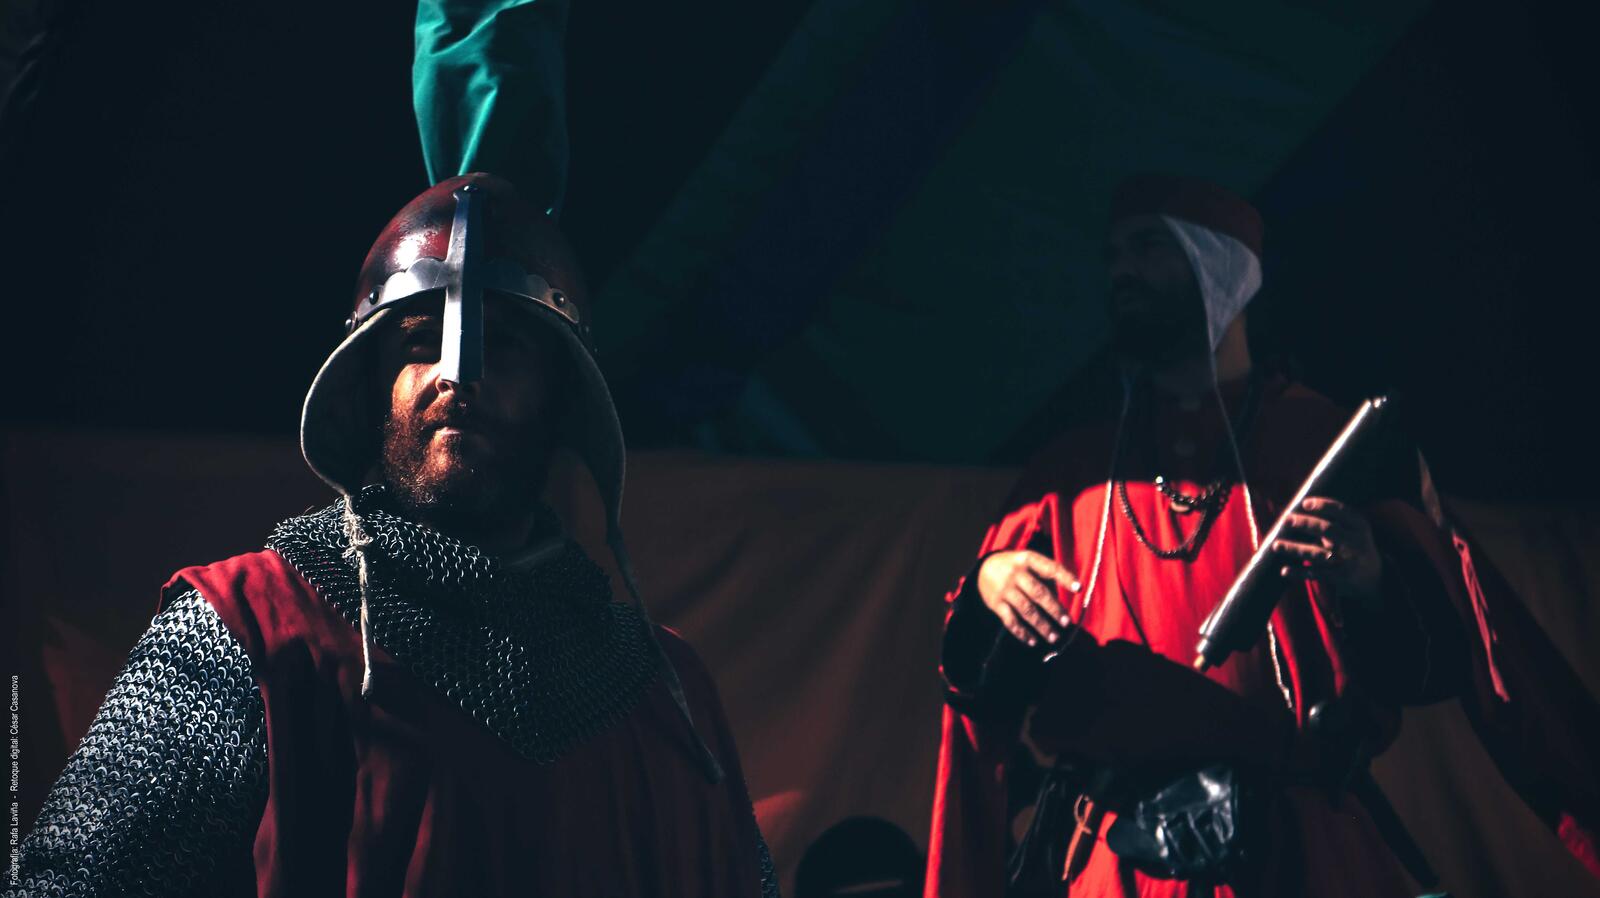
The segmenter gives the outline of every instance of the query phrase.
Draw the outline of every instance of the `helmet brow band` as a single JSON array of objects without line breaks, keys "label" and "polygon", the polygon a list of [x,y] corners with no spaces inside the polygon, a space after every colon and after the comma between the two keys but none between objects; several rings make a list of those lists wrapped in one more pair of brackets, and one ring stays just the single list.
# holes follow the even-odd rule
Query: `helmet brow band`
[{"label": "helmet brow band", "polygon": [[[382,285],[362,300],[347,327],[352,330],[383,308],[395,305],[425,292],[444,290],[446,294],[446,327],[448,331],[451,295],[461,295],[464,309],[469,291],[477,292],[480,317],[482,291],[493,291],[538,303],[559,316],[587,343],[589,328],[576,304],[562,291],[553,287],[540,275],[527,273],[519,263],[504,257],[453,267],[454,258],[420,257],[405,269],[391,274]],[[459,253],[457,236],[463,217],[463,204],[470,216],[476,214],[472,209],[474,202],[461,203],[459,199],[449,245],[451,257]],[[465,230],[470,233],[475,227],[469,216]],[[462,247],[461,253],[475,252],[476,247]],[[481,330],[477,356],[481,365]]]}]

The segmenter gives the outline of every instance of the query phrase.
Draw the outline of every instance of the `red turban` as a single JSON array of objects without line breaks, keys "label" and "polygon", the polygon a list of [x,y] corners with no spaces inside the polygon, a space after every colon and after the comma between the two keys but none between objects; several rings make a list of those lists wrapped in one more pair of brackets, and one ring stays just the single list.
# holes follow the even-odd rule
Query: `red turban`
[{"label": "red turban", "polygon": [[1111,221],[1115,222],[1131,216],[1144,214],[1165,215],[1207,228],[1238,240],[1261,259],[1263,224],[1259,212],[1248,202],[1236,194],[1206,180],[1162,174],[1137,174],[1127,178],[1118,185],[1113,197]]}]

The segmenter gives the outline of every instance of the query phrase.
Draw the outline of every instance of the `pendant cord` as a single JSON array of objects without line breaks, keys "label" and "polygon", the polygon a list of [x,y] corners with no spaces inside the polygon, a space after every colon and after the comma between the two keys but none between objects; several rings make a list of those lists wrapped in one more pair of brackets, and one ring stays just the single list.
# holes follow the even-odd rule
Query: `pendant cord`
[{"label": "pendant cord", "polygon": [[348,544],[345,554],[347,558],[352,557],[357,561],[358,581],[360,597],[359,621],[362,655],[362,677],[360,693],[363,699],[370,699],[373,686],[373,675],[371,659],[372,649],[372,639],[369,620],[369,577],[368,548],[373,540],[354,508],[354,496],[348,494],[344,495],[343,525]]},{"label": "pendant cord", "polygon": [[[1239,445],[1224,409],[1223,416],[1225,433],[1231,450],[1243,498],[1251,541],[1252,554],[1260,549],[1260,530],[1254,509],[1254,504]],[[1289,681],[1274,621],[1270,618],[1267,625],[1269,654],[1275,683],[1291,714],[1295,713],[1296,707]],[[1220,387],[1213,377],[1213,391],[1221,408],[1222,401]],[[1258,380],[1252,382],[1252,393],[1257,389]]]},{"label": "pendant cord", "polygon": [[1131,405],[1132,389],[1131,377],[1124,371],[1121,379],[1123,390],[1123,399],[1114,438],[1111,466],[1106,482],[1090,575],[1080,603],[1076,626],[1068,636],[1067,645],[1083,629],[1092,600],[1099,583],[1108,531],[1116,469],[1116,460],[1120,454],[1126,423]]}]

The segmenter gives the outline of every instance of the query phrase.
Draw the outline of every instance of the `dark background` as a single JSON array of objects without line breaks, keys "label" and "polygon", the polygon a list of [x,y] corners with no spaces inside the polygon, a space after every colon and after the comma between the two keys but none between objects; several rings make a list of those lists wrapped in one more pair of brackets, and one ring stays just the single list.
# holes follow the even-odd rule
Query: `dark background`
[{"label": "dark background", "polygon": [[[278,5],[19,0],[4,16],[12,76],[23,41],[36,64],[0,119],[0,243],[12,388],[3,405],[8,425],[289,435],[307,382],[339,335],[356,269],[377,229],[426,183],[410,103],[411,12],[373,1],[327,5],[311,13]],[[1594,312],[1596,92],[1579,4],[1424,4],[1313,130],[1250,191],[1267,217],[1267,283],[1255,317],[1310,384],[1344,401],[1381,389],[1401,392],[1445,490],[1473,497],[1534,501],[1567,499],[1587,466]],[[793,0],[680,6],[605,2],[575,4],[568,37],[571,174],[564,222],[600,291],[638,250],[807,14],[826,9]],[[858,406],[824,372],[780,384],[816,439],[791,443],[759,433],[725,402],[696,399],[729,388],[681,371],[685,359],[714,356],[736,382],[755,361],[727,348],[745,332],[710,332],[698,323],[615,346],[602,359],[614,378],[633,446],[702,445],[736,452],[989,463],[1018,460],[1097,389],[1092,351],[1054,369],[1060,376],[1019,397],[1009,425],[978,449],[945,449]],[[830,278],[850,269],[886,232],[872,217],[886,200],[841,188],[821,175],[815,187],[831,205],[827,218],[800,218],[793,245],[836,242]],[[822,159],[847,170],[856,152],[913,181],[947,135],[823,145]],[[943,25],[1010,16],[1020,34],[1043,4],[982,4],[930,3]],[[894,375],[904,359],[890,350],[915,336],[886,328],[882,360],[856,352],[852,370]],[[1002,33],[996,60],[954,59],[973,68],[966,102],[981,110],[987,79],[1007,65]],[[862,82],[904,70],[882,49],[851,76]],[[763,323],[778,345],[799,332],[790,309]],[[703,323],[708,314],[693,291],[672,298],[686,321]],[[1017,361],[982,348],[982,366],[1000,378]],[[963,408],[934,401],[922,416],[958,424]],[[899,105],[892,95],[852,114],[893,118]],[[764,298],[734,296],[761,314]],[[1028,142],[1032,125],[1022,120],[1015,141]]]}]

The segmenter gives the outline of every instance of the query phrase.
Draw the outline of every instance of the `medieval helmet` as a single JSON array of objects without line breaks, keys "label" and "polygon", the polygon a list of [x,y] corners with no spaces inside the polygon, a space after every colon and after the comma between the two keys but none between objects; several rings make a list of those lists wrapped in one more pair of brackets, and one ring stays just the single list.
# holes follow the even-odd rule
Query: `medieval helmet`
[{"label": "medieval helmet", "polygon": [[557,334],[570,363],[572,397],[557,440],[579,454],[592,474],[605,506],[608,536],[618,531],[625,458],[622,434],[610,392],[593,356],[587,294],[574,253],[549,218],[522,199],[510,182],[488,173],[470,173],[440,182],[411,201],[383,229],[363,263],[345,338],[322,365],[305,398],[300,439],[305,460],[319,477],[344,495],[356,492],[379,457],[379,422],[374,420],[369,381],[377,329],[399,309],[424,297],[444,297],[441,377],[462,384],[481,379],[483,370],[484,294],[489,291],[522,301]]},{"label": "medieval helmet", "polygon": [[[346,335],[323,364],[307,393],[302,413],[301,442],[304,459],[319,477],[347,497],[356,493],[379,457],[379,422],[374,419],[370,376],[378,343],[373,337],[386,320],[420,298],[444,296],[439,377],[465,385],[483,377],[484,293],[491,291],[522,302],[555,332],[570,361],[572,391],[556,442],[575,450],[590,470],[604,506],[608,541],[630,595],[648,622],[621,533],[620,516],[625,457],[622,433],[609,389],[594,359],[586,289],[573,251],[548,217],[526,202],[507,180],[485,173],[470,173],[442,181],[413,199],[383,229],[362,266]],[[660,653],[661,669],[674,700],[689,727],[709,780],[720,781],[723,771],[695,727],[679,677],[664,653]],[[358,555],[367,540],[347,502],[347,527]],[[364,591],[361,623],[364,654],[371,650]],[[370,685],[370,661],[367,657],[363,693]],[[654,625],[646,626],[654,643]]]}]

